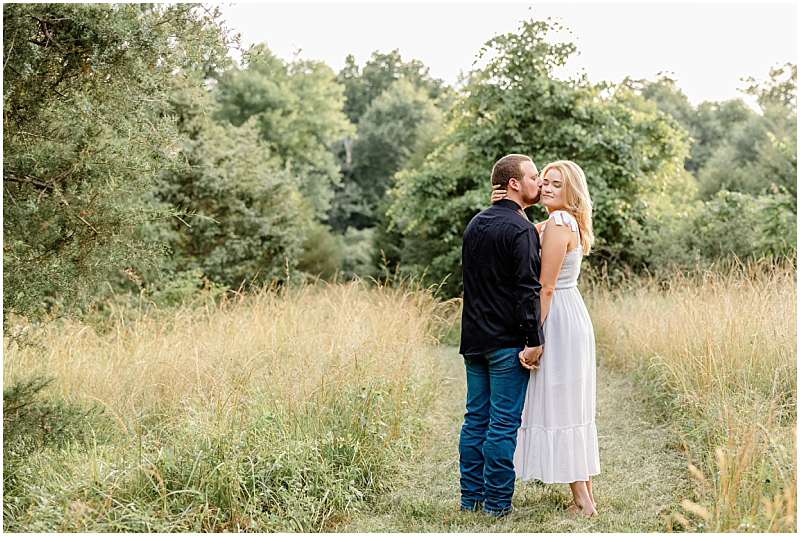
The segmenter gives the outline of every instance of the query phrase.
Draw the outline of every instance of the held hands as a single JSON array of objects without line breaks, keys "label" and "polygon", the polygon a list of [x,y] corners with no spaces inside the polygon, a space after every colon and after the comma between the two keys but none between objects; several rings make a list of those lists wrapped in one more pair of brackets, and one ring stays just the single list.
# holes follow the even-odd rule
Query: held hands
[{"label": "held hands", "polygon": [[492,205],[502,199],[506,198],[507,190],[500,189],[500,185],[492,185],[493,190],[491,196],[491,203]]},{"label": "held hands", "polygon": [[518,355],[520,361],[523,367],[529,370],[539,370],[540,366],[540,361],[543,349],[543,345],[535,347],[526,347]]}]

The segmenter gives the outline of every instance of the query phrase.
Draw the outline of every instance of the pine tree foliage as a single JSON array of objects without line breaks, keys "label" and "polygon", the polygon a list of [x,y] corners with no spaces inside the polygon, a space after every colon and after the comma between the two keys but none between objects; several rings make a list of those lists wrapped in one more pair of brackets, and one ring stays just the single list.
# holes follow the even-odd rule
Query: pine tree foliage
[{"label": "pine tree foliage", "polygon": [[202,72],[226,61],[225,31],[216,23],[216,13],[192,4],[3,4],[3,101],[4,323],[10,311],[22,315],[37,315],[48,296],[65,305],[84,302],[109,270],[121,268],[135,259],[151,259],[161,251],[160,245],[137,242],[131,230],[141,222],[170,216],[168,211],[147,206],[140,198],[158,172],[186,164],[178,156],[181,142],[168,106],[170,87],[176,83],[189,87],[196,82],[180,73]]}]

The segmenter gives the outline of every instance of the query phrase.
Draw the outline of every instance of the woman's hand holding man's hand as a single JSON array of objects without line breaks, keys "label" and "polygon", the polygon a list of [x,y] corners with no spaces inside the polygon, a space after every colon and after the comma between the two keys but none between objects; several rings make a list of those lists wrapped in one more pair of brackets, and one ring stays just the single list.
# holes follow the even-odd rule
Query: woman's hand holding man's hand
[{"label": "woman's hand holding man's hand", "polygon": [[535,347],[525,347],[518,355],[520,361],[523,367],[529,370],[538,370],[540,367],[540,361],[543,349],[543,345]]}]

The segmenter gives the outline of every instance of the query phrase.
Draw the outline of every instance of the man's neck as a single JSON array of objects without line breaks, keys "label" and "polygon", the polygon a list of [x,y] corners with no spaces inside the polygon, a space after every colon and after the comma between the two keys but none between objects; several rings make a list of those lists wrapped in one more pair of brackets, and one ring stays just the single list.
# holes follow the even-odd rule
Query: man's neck
[{"label": "man's neck", "polygon": [[526,208],[531,205],[527,205],[520,199],[522,198],[509,196],[507,194],[506,199],[515,203],[522,209]]}]

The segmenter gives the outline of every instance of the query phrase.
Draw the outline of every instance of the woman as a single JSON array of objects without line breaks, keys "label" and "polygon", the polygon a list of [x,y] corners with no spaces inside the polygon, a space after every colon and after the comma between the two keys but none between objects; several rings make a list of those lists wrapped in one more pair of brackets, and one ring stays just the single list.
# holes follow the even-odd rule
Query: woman
[{"label": "woman", "polygon": [[[592,491],[591,477],[600,473],[597,433],[595,425],[595,344],[592,324],[577,286],[582,257],[590,252],[594,239],[591,220],[592,206],[584,173],[578,165],[570,161],[557,161],[546,166],[542,172],[541,202],[549,212],[549,219],[536,226],[541,234],[542,261],[540,279],[541,286],[541,315],[546,342],[538,371],[522,362],[531,372],[514,459],[516,476],[524,481],[537,480],[547,483],[569,483],[575,504],[569,510],[591,516],[597,513]],[[505,190],[495,190],[492,195],[492,203],[505,197]]]}]

